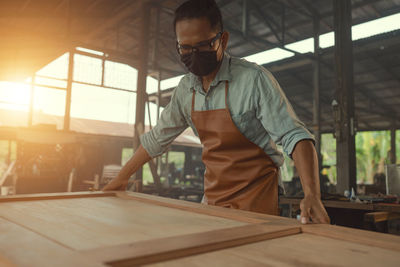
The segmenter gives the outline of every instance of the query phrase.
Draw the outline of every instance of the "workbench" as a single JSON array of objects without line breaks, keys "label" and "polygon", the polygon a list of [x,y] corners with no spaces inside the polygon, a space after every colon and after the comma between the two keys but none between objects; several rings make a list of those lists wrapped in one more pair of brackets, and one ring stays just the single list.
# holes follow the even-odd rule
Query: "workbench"
[{"label": "workbench", "polygon": [[400,261],[400,237],[372,232],[329,225],[300,225],[298,221],[292,219],[218,207],[130,192],[81,192],[75,193],[20,195],[0,197],[0,266],[129,266],[142,265],[165,266],[244,266],[264,265],[287,266],[398,266]]},{"label": "workbench", "polygon": [[[322,200],[323,203],[333,223],[339,225],[373,230],[377,230],[377,222],[378,223],[387,222],[388,220],[400,218],[400,204],[388,203],[361,203],[339,200]],[[286,205],[290,208],[288,212],[293,218],[294,214],[300,213],[300,203],[302,199],[289,197],[280,197],[279,202],[280,205]],[[381,231],[387,232],[387,224],[380,227],[378,227]]]},{"label": "workbench", "polygon": [[[400,204],[382,203],[360,203],[347,201],[331,200],[322,200],[325,207],[345,209],[363,210],[372,211],[384,211],[400,213]],[[279,203],[281,204],[300,205],[302,198],[295,198],[281,197]]]}]

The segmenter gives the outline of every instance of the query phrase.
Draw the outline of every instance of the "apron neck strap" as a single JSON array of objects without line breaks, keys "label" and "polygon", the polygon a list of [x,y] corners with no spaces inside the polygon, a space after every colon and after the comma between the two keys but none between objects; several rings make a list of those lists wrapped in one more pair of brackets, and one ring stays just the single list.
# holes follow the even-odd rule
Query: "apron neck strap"
[{"label": "apron neck strap", "polygon": [[229,110],[228,105],[228,88],[229,86],[228,81],[225,81],[225,109]]},{"label": "apron neck strap", "polygon": [[[228,81],[225,81],[225,109],[229,110],[228,105],[228,91],[229,85]],[[192,98],[192,102],[191,111],[194,111],[195,101],[195,89],[193,89]]]}]

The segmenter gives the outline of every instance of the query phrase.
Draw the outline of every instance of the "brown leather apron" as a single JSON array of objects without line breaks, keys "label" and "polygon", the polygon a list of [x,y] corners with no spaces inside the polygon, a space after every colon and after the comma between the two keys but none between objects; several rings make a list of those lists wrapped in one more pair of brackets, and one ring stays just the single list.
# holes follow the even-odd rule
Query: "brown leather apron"
[{"label": "brown leather apron", "polygon": [[199,135],[203,148],[202,159],[206,167],[204,178],[204,199],[207,204],[277,215],[278,211],[278,168],[268,155],[258,146],[247,139],[237,128],[232,120],[228,106],[228,83],[226,80],[225,87],[225,108],[216,110],[194,111],[195,97],[195,93],[193,91],[191,117]]}]

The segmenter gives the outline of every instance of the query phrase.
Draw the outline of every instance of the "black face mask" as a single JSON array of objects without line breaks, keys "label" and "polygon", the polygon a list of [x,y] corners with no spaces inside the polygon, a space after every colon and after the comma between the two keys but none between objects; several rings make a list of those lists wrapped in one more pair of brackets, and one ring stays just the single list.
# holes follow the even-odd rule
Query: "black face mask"
[{"label": "black face mask", "polygon": [[217,60],[217,51],[194,51],[194,52],[186,54],[181,55],[181,60],[185,65],[189,71],[198,76],[205,76],[209,74],[215,70],[218,67],[222,60],[220,61]]}]

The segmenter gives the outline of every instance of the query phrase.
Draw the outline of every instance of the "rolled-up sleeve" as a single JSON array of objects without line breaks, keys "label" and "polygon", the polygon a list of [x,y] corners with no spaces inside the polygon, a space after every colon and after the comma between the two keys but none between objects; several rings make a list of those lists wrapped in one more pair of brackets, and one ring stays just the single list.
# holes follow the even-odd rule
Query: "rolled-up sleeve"
[{"label": "rolled-up sleeve", "polygon": [[170,102],[162,112],[156,126],[150,131],[144,134],[140,138],[141,144],[151,157],[155,157],[160,155],[167,149],[171,142],[185,130],[188,126],[188,125],[182,112],[179,99],[179,92],[182,91],[179,85],[174,91]]},{"label": "rolled-up sleeve", "polygon": [[279,145],[282,145],[284,152],[291,157],[296,144],[300,141],[306,139],[311,139],[314,143],[314,137],[306,128],[303,122],[300,121],[296,115],[292,107],[278,83],[270,72],[264,69],[261,69],[255,82],[256,94],[256,115],[274,142]]}]

